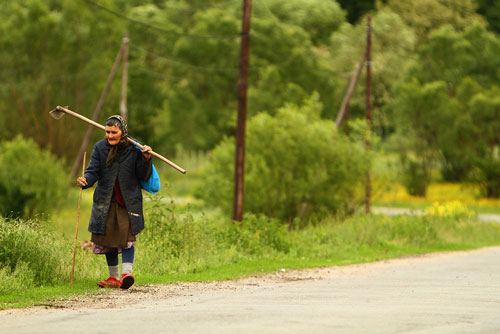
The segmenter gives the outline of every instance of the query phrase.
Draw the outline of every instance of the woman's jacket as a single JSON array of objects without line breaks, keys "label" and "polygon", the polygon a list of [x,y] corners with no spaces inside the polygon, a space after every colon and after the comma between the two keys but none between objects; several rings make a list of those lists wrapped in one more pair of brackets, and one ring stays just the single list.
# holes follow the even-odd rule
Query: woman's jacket
[{"label": "woman's jacket", "polygon": [[140,182],[150,178],[152,170],[152,159],[146,160],[140,151],[132,145],[128,145],[125,149],[117,154],[109,167],[105,166],[106,160],[111,147],[105,139],[95,143],[90,162],[84,173],[86,179],[88,184],[84,189],[91,187],[97,182],[93,198],[93,205],[88,230],[93,233],[100,234],[105,234],[105,224],[113,193],[115,182],[118,176],[119,186],[126,205],[131,226],[131,233],[136,235],[144,229],[144,223],[142,194]]}]

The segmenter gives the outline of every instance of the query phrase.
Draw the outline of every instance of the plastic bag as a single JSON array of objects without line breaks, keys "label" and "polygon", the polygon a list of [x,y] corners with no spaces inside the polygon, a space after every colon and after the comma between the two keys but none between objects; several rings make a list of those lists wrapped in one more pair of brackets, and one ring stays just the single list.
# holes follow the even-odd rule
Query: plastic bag
[{"label": "plastic bag", "polygon": [[[140,181],[141,187],[146,191],[150,193],[155,194],[160,190],[160,178],[158,174],[154,165],[153,163],[152,165],[152,173],[149,179],[145,181]],[[138,149],[142,151],[140,147],[137,146],[138,143],[135,139],[131,138],[134,142],[134,146]]]},{"label": "plastic bag", "polygon": [[141,181],[140,183],[142,188],[143,189],[148,192],[153,194],[157,193],[160,189],[160,178],[155,168],[154,163],[152,166],[152,173],[149,179],[145,181]]}]

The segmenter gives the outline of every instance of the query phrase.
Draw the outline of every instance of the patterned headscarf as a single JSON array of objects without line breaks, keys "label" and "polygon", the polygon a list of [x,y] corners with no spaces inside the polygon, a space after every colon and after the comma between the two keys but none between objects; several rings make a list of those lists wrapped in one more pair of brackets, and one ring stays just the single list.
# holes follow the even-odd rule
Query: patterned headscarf
[{"label": "patterned headscarf", "polygon": [[106,126],[115,126],[119,128],[122,132],[121,138],[123,138],[127,137],[128,133],[128,127],[126,122],[122,116],[118,115],[114,115],[109,117],[106,121]]},{"label": "patterned headscarf", "polygon": [[129,144],[129,142],[127,138],[128,130],[127,124],[125,120],[119,115],[113,115],[106,120],[106,126],[115,126],[121,130],[122,132],[120,139],[120,142],[116,145],[112,146],[108,154],[105,165],[107,168],[111,165],[114,159],[117,154],[125,149]]}]

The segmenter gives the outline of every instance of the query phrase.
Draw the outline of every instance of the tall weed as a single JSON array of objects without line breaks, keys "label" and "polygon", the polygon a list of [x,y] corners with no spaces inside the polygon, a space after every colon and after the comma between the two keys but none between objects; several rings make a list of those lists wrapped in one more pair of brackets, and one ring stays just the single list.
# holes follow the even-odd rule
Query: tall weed
[{"label": "tall weed", "polygon": [[60,281],[68,277],[68,270],[64,263],[68,249],[63,240],[56,238],[54,232],[36,220],[29,220],[9,219],[0,217],[0,275],[8,281],[15,280],[19,283],[11,285],[14,290],[18,288],[20,283],[23,288],[28,288],[34,286],[50,285]]}]

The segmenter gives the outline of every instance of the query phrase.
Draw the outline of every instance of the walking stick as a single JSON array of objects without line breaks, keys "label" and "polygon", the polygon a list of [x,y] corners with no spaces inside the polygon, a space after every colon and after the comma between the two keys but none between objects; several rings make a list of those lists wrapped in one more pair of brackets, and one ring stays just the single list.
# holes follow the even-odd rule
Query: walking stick
[{"label": "walking stick", "polygon": [[[57,106],[57,107],[49,112],[52,117],[56,119],[60,119],[64,114],[68,114],[100,129],[105,130],[105,127],[100,124],[93,121],[75,112],[70,110],[66,107]],[[171,161],[157,153],[151,150],[151,155],[161,160],[169,165],[183,174],[187,171],[185,170]],[[127,140],[141,149],[143,149],[143,146],[128,136]]]},{"label": "walking stick", "polygon": [[[71,285],[73,285],[74,277],[75,262],[76,252],[77,241],[78,231],[79,221],[80,211],[82,192],[82,187],[80,187],[79,197],[78,204],[77,217],[75,233],[74,245],[73,254],[72,273],[71,280]],[[86,157],[86,152],[84,152],[83,162],[82,171],[82,178],[84,175]]]}]

